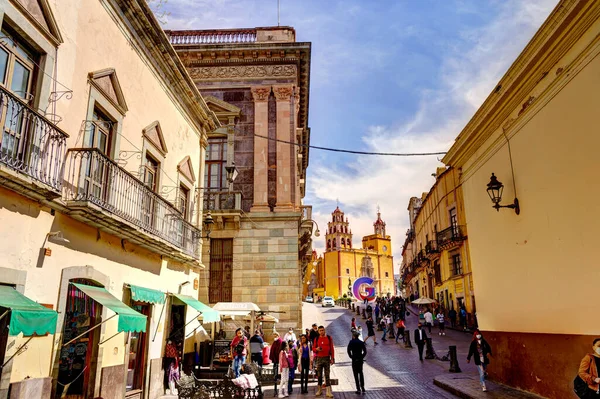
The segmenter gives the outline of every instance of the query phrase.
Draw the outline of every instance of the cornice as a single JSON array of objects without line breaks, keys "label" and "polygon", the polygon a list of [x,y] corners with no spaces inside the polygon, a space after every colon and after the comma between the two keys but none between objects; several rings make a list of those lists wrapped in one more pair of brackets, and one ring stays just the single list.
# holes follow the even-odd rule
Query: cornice
[{"label": "cornice", "polygon": [[135,41],[135,48],[147,59],[163,82],[164,86],[179,103],[188,116],[190,121],[196,128],[196,132],[202,138],[205,130],[212,131],[221,125],[215,114],[209,109],[183,64],[170,44],[167,37],[144,0],[104,0],[115,13],[121,24],[129,32],[129,37]]},{"label": "cornice", "polygon": [[563,0],[557,6],[532,39],[507,71],[496,87],[458,136],[442,162],[455,167],[461,167],[484,143],[494,132],[502,126],[516,109],[520,109],[519,117],[535,99],[529,99],[530,94],[541,80],[545,78],[555,65],[584,33],[600,16],[600,2],[592,0]]}]

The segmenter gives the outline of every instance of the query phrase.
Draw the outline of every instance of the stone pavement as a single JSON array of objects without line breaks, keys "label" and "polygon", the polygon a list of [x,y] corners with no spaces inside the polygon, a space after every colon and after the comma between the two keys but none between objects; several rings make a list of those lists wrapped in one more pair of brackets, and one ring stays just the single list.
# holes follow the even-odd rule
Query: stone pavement
[{"label": "stone pavement", "polygon": [[489,381],[486,382],[488,392],[483,392],[480,385],[478,374],[468,373],[453,374],[441,375],[434,378],[434,384],[452,393],[461,398],[468,399],[490,398],[495,399],[508,399],[513,398],[536,399],[541,399],[542,397],[526,392],[515,389]]}]

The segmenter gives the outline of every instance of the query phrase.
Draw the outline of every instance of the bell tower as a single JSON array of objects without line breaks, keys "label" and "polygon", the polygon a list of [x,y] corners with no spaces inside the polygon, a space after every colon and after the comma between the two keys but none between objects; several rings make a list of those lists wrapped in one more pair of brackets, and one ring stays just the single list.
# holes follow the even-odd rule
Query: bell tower
[{"label": "bell tower", "polygon": [[377,208],[377,219],[374,224],[374,234],[379,236],[383,238],[386,238],[386,223],[381,219],[381,215],[379,205]]},{"label": "bell tower", "polygon": [[349,227],[348,218],[344,219],[344,212],[343,214],[338,205],[332,214],[332,220],[327,224],[326,245],[326,252],[330,252],[345,249],[352,249],[352,233]]}]

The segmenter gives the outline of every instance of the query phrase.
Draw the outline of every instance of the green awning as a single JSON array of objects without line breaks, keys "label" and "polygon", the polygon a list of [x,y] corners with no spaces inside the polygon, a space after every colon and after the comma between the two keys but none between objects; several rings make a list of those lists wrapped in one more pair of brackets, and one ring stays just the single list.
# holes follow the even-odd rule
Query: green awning
[{"label": "green awning", "polygon": [[132,299],[136,301],[149,303],[156,304],[163,304],[165,299],[165,294],[161,291],[143,287],[133,285],[129,285],[131,291]]},{"label": "green awning", "polygon": [[81,284],[71,283],[77,288],[93,299],[97,302],[107,307],[118,315],[118,332],[146,332],[147,316],[143,315],[126,305],[111,294],[104,288]]},{"label": "green awning", "polygon": [[190,306],[202,314],[203,318],[203,322],[216,322],[220,321],[220,312],[202,303],[196,299],[190,296],[177,294],[173,295],[178,298],[178,299]]},{"label": "green awning", "polygon": [[41,335],[45,335],[46,333],[55,334],[58,315],[56,311],[47,308],[28,298],[10,286],[0,286],[0,306],[11,310],[10,314],[9,329],[9,335],[17,335],[22,332],[24,335],[29,336],[34,334]]}]

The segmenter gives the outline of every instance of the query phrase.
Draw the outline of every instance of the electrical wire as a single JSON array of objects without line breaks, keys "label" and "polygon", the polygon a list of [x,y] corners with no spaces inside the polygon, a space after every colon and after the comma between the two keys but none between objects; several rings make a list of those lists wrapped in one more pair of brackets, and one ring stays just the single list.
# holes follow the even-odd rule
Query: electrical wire
[{"label": "electrical wire", "polygon": [[444,155],[448,152],[433,152],[411,153],[397,153],[375,152],[362,151],[352,150],[340,149],[325,147],[316,146],[296,143],[289,141],[273,138],[261,135],[255,133],[254,136],[288,144],[300,147],[316,149],[326,151],[354,154],[363,155],[390,156],[410,157],[411,156],[425,156]]}]

